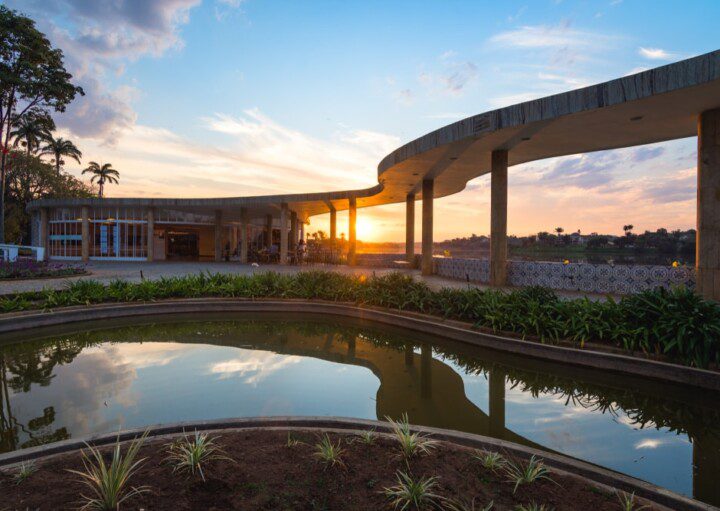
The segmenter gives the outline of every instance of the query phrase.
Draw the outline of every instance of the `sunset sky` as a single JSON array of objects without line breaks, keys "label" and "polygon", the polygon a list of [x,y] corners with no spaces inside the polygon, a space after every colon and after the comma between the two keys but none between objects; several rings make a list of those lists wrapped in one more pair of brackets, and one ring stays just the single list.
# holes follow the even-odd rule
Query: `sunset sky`
[{"label": "sunset sky", "polygon": [[[720,2],[711,0],[661,1],[628,0],[436,1],[113,0],[9,0],[4,3],[36,19],[39,27],[65,52],[67,67],[87,93],[56,119],[63,135],[71,138],[84,153],[84,161],[111,162],[121,173],[120,185],[108,188],[109,197],[213,197],[305,192],[368,187],[377,183],[377,162],[394,148],[440,126],[487,110],[596,83],[717,49]],[[522,235],[561,226],[567,231],[619,233],[630,222],[637,230],[695,227],[695,138],[654,145],[533,162],[509,169],[509,232]],[[436,201],[435,240],[489,232],[489,176],[472,181],[464,192]],[[373,241],[404,240],[404,204],[359,210],[360,238]],[[308,230],[327,229],[327,217],[316,217]],[[346,232],[346,216],[339,215],[339,232]],[[67,166],[77,176],[82,166]]]}]

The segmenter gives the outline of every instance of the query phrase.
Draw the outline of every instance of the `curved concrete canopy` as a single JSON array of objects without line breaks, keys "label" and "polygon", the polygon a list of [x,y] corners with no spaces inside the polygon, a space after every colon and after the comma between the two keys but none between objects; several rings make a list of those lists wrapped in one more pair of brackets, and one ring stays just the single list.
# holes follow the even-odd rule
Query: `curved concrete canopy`
[{"label": "curved concrete canopy", "polygon": [[58,206],[152,206],[195,211],[223,210],[228,220],[239,219],[240,207],[247,207],[251,218],[278,212],[280,203],[286,203],[302,220],[334,210],[349,209],[349,198],[356,197],[358,207],[404,202],[408,193],[415,193],[420,199],[422,179],[434,179],[434,198],[461,192],[469,181],[490,171],[490,156],[493,150],[509,150],[509,166],[558,156],[647,144],[697,135],[698,116],[701,112],[720,107],[720,49],[713,52],[607,82],[479,114],[443,127],[404,145],[385,157],[378,166],[378,185],[362,190],[247,197],[200,199],[150,199],[128,198],[84,199],[45,199],[28,204],[28,209]]}]

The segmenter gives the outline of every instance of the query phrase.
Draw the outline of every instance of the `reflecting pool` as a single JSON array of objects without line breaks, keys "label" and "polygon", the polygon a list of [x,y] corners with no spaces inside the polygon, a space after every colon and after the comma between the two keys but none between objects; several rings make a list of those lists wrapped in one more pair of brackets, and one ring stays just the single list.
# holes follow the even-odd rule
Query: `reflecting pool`
[{"label": "reflecting pool", "polygon": [[300,415],[330,415],[376,419],[408,413],[411,423],[482,434],[565,454],[638,477],[714,504],[720,504],[720,429],[718,395],[645,379],[626,377],[604,371],[587,370],[474,348],[441,339],[369,323],[304,316],[242,315],[166,317],[73,325],[7,336],[0,345],[0,453],[64,439],[159,423],[245,416]]}]

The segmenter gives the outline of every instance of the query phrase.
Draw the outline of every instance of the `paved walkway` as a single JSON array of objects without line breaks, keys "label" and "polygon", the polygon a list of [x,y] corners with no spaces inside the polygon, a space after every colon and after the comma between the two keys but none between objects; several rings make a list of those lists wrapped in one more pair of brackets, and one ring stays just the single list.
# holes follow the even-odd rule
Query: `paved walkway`
[{"label": "paved walkway", "polygon": [[[431,289],[474,287],[484,289],[489,286],[481,284],[460,281],[438,276],[422,276],[418,270],[358,267],[351,267],[339,265],[315,265],[301,266],[263,265],[259,266],[245,265],[235,262],[151,262],[90,261],[85,267],[91,274],[65,278],[10,281],[0,282],[0,295],[29,291],[64,288],[69,282],[88,279],[107,283],[113,280],[120,279],[137,282],[143,279],[154,279],[192,274],[203,272],[229,274],[252,274],[270,271],[285,274],[312,269],[332,271],[348,274],[380,275],[398,271],[410,275],[415,279],[424,281]],[[568,298],[584,296],[580,293],[559,291],[557,295]],[[590,298],[603,298],[597,294]]]}]

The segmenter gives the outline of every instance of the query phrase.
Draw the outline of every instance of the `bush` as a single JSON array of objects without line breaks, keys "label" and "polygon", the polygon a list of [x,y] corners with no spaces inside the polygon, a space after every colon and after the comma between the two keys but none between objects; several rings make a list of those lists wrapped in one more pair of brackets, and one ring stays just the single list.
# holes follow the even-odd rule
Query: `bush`
[{"label": "bush", "polygon": [[424,283],[399,273],[368,277],[321,271],[305,271],[290,275],[283,275],[271,272],[252,275],[200,274],[144,281],[137,283],[117,280],[106,285],[90,280],[75,281],[62,290],[51,290],[0,297],[0,313],[39,308],[48,309],[56,307],[108,302],[147,301],[172,298],[192,298],[208,296],[248,298],[292,298],[340,301],[432,314],[472,323],[479,327],[516,334],[523,338],[530,336],[545,342],[570,341],[581,347],[587,342],[602,342],[633,351],[663,355],[674,361],[698,367],[720,363],[720,305],[703,299],[686,288],[677,288],[670,291],[660,288],[620,299],[593,302],[587,299],[560,300],[552,290],[536,286],[510,292],[474,289],[444,289],[434,292]]}]

